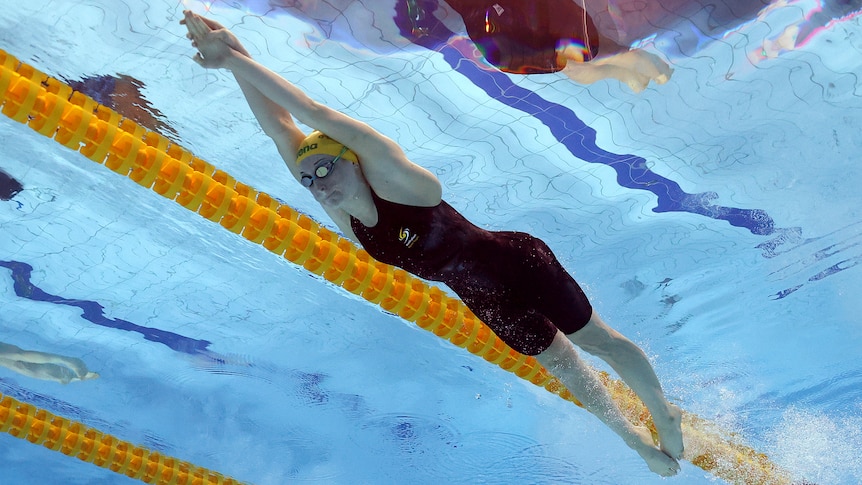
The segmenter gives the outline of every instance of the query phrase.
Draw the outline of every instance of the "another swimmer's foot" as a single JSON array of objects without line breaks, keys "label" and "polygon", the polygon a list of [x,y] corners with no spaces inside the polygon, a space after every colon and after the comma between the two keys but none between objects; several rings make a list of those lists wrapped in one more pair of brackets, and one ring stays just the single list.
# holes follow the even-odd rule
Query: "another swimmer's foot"
[{"label": "another swimmer's foot", "polygon": [[654,79],[655,82],[660,85],[664,84],[669,81],[671,75],[672,75],[673,71],[671,68],[667,74],[661,74]]},{"label": "another swimmer's foot", "polygon": [[656,426],[659,436],[661,450],[672,458],[679,460],[683,458],[684,448],[683,434],[681,429],[682,417],[682,412],[679,407],[669,403],[668,409],[669,421],[662,423],[656,422]]},{"label": "another swimmer's foot", "polygon": [[617,75],[618,79],[624,82],[636,93],[642,92],[648,85],[651,80],[660,85],[666,83],[672,75],[673,71],[668,64],[656,55],[641,49],[635,49],[600,60],[597,62],[618,68]]},{"label": "another swimmer's foot", "polygon": [[627,86],[635,93],[640,93],[645,90],[649,83],[649,78],[636,73],[630,73],[624,80]]},{"label": "another swimmer's foot", "polygon": [[649,431],[643,427],[636,427],[636,431],[640,441],[633,447],[648,465],[651,471],[661,476],[666,477],[675,475],[681,470],[678,461],[653,445],[652,437]]},{"label": "another swimmer's foot", "polygon": [[656,55],[643,50],[637,50],[641,59],[639,69],[641,73],[649,77],[659,85],[664,84],[671,78],[673,71],[669,64]]}]

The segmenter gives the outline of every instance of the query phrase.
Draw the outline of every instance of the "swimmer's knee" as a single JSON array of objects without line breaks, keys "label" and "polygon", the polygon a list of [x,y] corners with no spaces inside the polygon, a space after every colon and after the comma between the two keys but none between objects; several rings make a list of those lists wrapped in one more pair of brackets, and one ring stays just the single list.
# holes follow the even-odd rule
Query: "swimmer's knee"
[{"label": "swimmer's knee", "polygon": [[572,343],[562,332],[558,331],[549,346],[534,356],[544,367],[553,368],[563,365],[567,362],[570,362],[573,357],[577,358],[577,352]]},{"label": "swimmer's knee", "polygon": [[587,323],[577,331],[565,335],[571,342],[592,355],[599,357],[607,356],[613,353],[619,334],[609,327],[593,312],[591,317]]}]

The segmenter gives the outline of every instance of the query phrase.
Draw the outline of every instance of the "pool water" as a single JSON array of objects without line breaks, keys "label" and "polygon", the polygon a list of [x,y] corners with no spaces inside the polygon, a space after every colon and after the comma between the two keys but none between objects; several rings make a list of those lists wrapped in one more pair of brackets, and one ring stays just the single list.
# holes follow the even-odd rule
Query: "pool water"
[{"label": "pool water", "polygon": [[[255,57],[322,102],[363,120],[401,144],[410,158],[441,178],[445,199],[483,228],[525,230],[543,238],[576,277],[606,321],[646,349],[671,401],[743,439],[801,482],[840,484],[862,483],[862,337],[860,289],[862,253],[862,167],[862,29],[859,2],[789,1],[768,8],[748,2],[685,3],[660,25],[628,24],[630,41],[668,60],[674,72],[670,81],[637,94],[615,80],[580,86],[559,73],[523,76],[500,73],[481,61],[445,5],[428,20],[432,34],[411,36],[401,1],[179,1],[35,0],[6,7],[0,15],[0,48],[159,132],[233,176],[323,222],[327,216],[289,174],[254,120],[229,73],[198,68],[180,20],[183,8],[207,13],[237,33]],[[651,474],[636,455],[587,412],[360,299],[5,117],[0,117],[0,168],[24,187],[0,207],[0,344],[81,359],[99,378],[62,385],[0,367],[0,392],[124,439],[249,483],[576,483],[580,484],[715,483],[722,480],[685,461],[680,476],[663,480]],[[132,483],[136,481],[1,433],[0,457],[6,483]],[[775,40],[793,26],[800,28],[794,49],[779,48]]]}]

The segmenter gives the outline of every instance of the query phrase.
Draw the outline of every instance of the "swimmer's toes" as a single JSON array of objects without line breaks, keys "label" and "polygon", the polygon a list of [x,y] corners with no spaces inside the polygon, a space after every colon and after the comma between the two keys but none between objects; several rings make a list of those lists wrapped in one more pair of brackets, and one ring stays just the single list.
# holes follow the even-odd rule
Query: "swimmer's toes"
[{"label": "swimmer's toes", "polygon": [[639,440],[635,444],[634,448],[641,457],[647,464],[650,470],[655,473],[662,476],[672,476],[678,473],[680,469],[678,461],[662,450],[654,446],[651,434],[645,427],[636,427],[635,432]]},{"label": "swimmer's toes", "polygon": [[654,56],[654,65],[658,73],[653,77],[655,81],[659,84],[663,84],[669,80],[673,74],[673,70],[670,65],[659,58]]},{"label": "swimmer's toes", "polygon": [[657,80],[658,85],[659,84],[663,84],[670,80],[674,71],[674,70],[668,67],[666,71],[662,75],[661,74]]},{"label": "swimmer's toes", "polygon": [[642,457],[646,462],[651,471],[661,476],[666,477],[676,475],[680,470],[680,466],[677,460],[674,459],[657,448],[652,448],[652,450],[640,453]]},{"label": "swimmer's toes", "polygon": [[678,462],[674,462],[674,463],[660,472],[655,472],[664,477],[668,477],[677,475],[680,470],[680,466]]},{"label": "swimmer's toes", "polygon": [[626,83],[633,92],[637,94],[642,92],[648,86],[648,81],[644,81],[639,75],[638,77],[634,77],[627,80]]}]

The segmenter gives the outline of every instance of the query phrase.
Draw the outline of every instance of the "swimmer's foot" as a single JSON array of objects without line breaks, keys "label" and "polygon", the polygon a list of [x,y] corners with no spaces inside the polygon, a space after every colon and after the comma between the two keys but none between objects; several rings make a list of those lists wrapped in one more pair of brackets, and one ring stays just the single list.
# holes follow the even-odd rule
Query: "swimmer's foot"
[{"label": "swimmer's foot", "polygon": [[638,73],[634,72],[629,72],[624,76],[620,78],[635,94],[640,93],[645,90],[649,83],[649,78]]},{"label": "swimmer's foot", "polygon": [[682,412],[679,407],[669,403],[668,410],[668,419],[665,423],[656,421],[655,423],[659,436],[661,450],[671,457],[677,460],[682,459],[684,451],[684,445],[683,436],[681,428],[682,418]]},{"label": "swimmer's foot", "polygon": [[649,431],[643,427],[636,427],[636,432],[640,441],[631,447],[642,457],[649,467],[651,471],[661,476],[666,477],[675,475],[681,470],[678,461],[653,445],[652,437]]},{"label": "swimmer's foot", "polygon": [[631,52],[638,54],[638,60],[636,66],[639,72],[659,84],[664,84],[669,80],[672,75],[673,71],[667,63],[656,55],[640,49],[637,49]]},{"label": "swimmer's foot", "polygon": [[612,66],[613,70],[607,70],[615,77],[626,84],[636,93],[642,92],[648,85],[651,80],[660,85],[666,83],[672,75],[673,71],[667,63],[657,56],[642,49],[635,49],[595,61],[598,65]]}]

